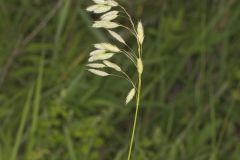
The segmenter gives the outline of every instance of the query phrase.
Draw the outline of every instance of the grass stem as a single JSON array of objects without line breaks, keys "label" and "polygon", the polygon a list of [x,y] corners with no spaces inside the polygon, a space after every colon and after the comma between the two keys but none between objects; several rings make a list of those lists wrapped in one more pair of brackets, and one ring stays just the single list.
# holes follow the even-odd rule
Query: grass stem
[{"label": "grass stem", "polygon": [[128,156],[128,160],[132,159],[131,158],[132,151],[134,140],[136,127],[137,123],[138,113],[140,101],[141,89],[141,76],[139,73],[138,82],[137,96],[136,107],[134,119],[133,128],[131,138],[129,149]]}]

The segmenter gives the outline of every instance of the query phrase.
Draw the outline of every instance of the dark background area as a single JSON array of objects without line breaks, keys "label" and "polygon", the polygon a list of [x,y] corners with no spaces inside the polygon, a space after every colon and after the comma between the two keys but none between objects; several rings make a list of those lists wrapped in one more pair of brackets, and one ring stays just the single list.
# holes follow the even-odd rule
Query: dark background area
[{"label": "dark background area", "polygon": [[[121,160],[126,159],[132,127],[135,106],[133,102],[126,106],[124,102],[130,87],[128,83],[116,78],[104,78],[96,77],[86,71],[85,65],[94,43],[111,40],[105,31],[91,28],[94,17],[84,9],[93,2],[89,0],[0,0],[0,160]],[[133,160],[239,160],[240,154],[240,20],[240,0],[118,0],[130,13],[136,23],[141,18],[145,29],[145,40],[143,49],[144,71],[140,111],[133,153]],[[134,39],[125,31],[120,32],[131,47],[135,48]],[[123,61],[126,70],[134,76],[133,70],[128,61]]]}]

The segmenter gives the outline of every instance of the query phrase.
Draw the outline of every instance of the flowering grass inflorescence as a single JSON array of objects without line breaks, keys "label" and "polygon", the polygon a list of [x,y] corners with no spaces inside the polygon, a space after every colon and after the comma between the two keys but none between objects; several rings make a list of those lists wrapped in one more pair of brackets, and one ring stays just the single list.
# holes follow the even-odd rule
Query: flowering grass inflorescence
[{"label": "flowering grass inflorescence", "polygon": [[[141,78],[143,70],[142,53],[142,46],[144,39],[144,30],[141,21],[139,21],[136,27],[130,15],[122,5],[113,0],[92,0],[95,4],[88,7],[86,10],[95,14],[100,15],[99,20],[95,21],[92,27],[105,29],[119,44],[119,45],[108,43],[106,42],[102,43],[98,43],[94,45],[95,50],[90,53],[89,63],[86,65],[89,67],[88,71],[96,75],[104,77],[109,76],[121,77],[128,81],[132,86],[126,98],[126,104],[128,104],[135,96],[137,93],[136,100],[137,98],[136,105],[136,109],[131,140],[129,150],[128,156],[128,160],[130,160],[133,143],[134,139],[140,99],[141,83]],[[115,63],[110,61],[112,57],[119,54],[122,54],[126,56],[128,60],[130,60],[136,68],[138,75],[138,79],[137,83],[137,87],[134,82],[126,72],[122,70],[120,66]],[[125,29],[136,38],[136,42],[138,47],[137,53],[131,48],[129,46],[126,42],[121,35],[113,30],[117,28]],[[119,17],[127,17],[131,25],[130,27],[129,27],[114,21]],[[106,68],[112,69],[115,73],[109,73],[103,70]],[[118,47],[122,45],[124,47]]]}]

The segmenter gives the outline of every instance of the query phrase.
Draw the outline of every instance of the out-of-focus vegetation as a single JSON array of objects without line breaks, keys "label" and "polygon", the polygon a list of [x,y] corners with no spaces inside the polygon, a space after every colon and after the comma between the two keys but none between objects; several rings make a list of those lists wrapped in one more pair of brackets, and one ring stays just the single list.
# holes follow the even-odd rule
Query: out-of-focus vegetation
[{"label": "out-of-focus vegetation", "polygon": [[[83,9],[92,2],[88,0],[20,0],[0,0],[0,160],[121,160],[126,159],[134,113],[134,102],[125,107],[124,100],[130,86],[126,82],[110,78],[100,78],[94,77],[85,71],[85,64],[93,43],[110,40],[104,30],[95,30],[90,27],[94,18]],[[145,71],[143,77],[143,87],[140,113],[134,150],[133,160],[239,160],[240,154],[240,23],[240,0],[121,0],[117,1],[125,6],[136,20],[142,19],[145,27],[146,35],[144,50]],[[134,40],[123,31],[122,34],[128,43]],[[131,73],[132,67],[126,62],[124,68]],[[132,48],[137,47],[132,43]]]}]

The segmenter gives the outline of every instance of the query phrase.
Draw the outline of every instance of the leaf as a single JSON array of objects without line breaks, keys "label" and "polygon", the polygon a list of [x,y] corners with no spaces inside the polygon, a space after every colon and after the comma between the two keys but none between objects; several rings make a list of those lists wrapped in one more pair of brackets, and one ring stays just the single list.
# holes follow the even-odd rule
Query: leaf
[{"label": "leaf", "polygon": [[108,31],[110,34],[112,36],[117,40],[122,43],[125,44],[126,44],[126,43],[122,37],[117,33],[113,31],[109,30]]}]

